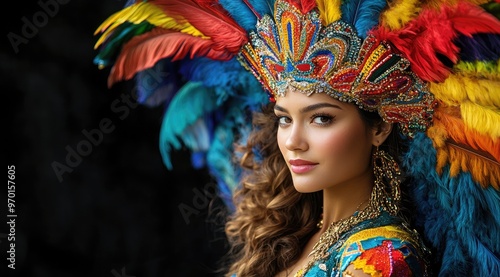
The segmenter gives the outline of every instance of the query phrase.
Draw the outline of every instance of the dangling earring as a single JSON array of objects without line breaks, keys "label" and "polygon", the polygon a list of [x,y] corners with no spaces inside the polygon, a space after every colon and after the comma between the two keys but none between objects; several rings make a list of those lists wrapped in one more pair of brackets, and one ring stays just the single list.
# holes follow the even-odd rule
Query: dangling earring
[{"label": "dangling earring", "polygon": [[321,229],[323,226],[323,212],[320,217],[320,219],[317,223],[316,225],[318,229]]},{"label": "dangling earring", "polygon": [[401,182],[401,172],[399,166],[392,156],[377,147],[372,157],[373,161],[373,167],[375,179],[374,187],[375,193],[372,195],[376,198],[374,202],[382,206],[382,208],[391,214],[396,215],[399,210],[399,204],[401,196],[400,186]]}]

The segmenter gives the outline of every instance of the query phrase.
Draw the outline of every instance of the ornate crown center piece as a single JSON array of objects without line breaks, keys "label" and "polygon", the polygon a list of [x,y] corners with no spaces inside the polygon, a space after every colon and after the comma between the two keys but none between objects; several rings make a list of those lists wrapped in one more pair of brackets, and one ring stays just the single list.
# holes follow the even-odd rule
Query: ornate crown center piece
[{"label": "ornate crown center piece", "polygon": [[360,108],[370,111],[377,111],[384,120],[390,123],[400,123],[404,134],[412,136],[414,132],[424,130],[429,125],[432,115],[433,98],[422,81],[409,70],[410,62],[396,53],[388,43],[378,41],[374,36],[369,35],[363,40],[358,36],[354,27],[340,20],[324,27],[316,9],[304,15],[295,7],[287,2],[277,0],[275,6],[274,19],[267,14],[257,22],[256,31],[250,34],[251,41],[244,46],[239,56],[240,62],[255,75],[269,94],[272,101],[277,97],[283,97],[289,89],[299,91],[309,95],[316,93],[325,93],[341,101],[356,103]]}]

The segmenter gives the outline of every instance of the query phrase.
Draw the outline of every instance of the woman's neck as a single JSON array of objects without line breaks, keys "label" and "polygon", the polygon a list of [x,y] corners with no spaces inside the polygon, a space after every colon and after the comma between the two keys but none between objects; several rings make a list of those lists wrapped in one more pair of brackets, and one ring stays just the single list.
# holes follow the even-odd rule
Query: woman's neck
[{"label": "woman's neck", "polygon": [[368,205],[373,187],[373,174],[370,172],[364,174],[346,183],[339,184],[323,191],[323,214],[322,218],[323,222],[320,232],[321,233],[325,231],[331,223],[350,217],[357,211],[364,209]]}]

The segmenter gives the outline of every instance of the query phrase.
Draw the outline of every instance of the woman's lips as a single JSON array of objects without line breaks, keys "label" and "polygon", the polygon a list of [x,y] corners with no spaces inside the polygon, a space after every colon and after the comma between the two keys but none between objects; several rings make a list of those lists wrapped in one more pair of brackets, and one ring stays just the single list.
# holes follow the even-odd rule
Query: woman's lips
[{"label": "woman's lips", "polygon": [[306,173],[310,171],[315,168],[318,164],[319,163],[316,163],[304,160],[298,159],[292,159],[294,160],[289,160],[289,162],[291,166],[291,171],[297,174]]}]

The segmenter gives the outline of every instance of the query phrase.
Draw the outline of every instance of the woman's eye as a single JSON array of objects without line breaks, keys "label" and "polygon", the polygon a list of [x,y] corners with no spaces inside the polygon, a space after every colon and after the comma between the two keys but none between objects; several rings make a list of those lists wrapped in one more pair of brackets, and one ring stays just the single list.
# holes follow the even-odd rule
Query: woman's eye
[{"label": "woman's eye", "polygon": [[322,115],[318,115],[313,117],[313,123],[321,125],[327,125],[333,122],[333,118],[332,116]]},{"label": "woman's eye", "polygon": [[278,123],[281,125],[286,125],[290,123],[291,123],[291,122],[290,118],[289,118],[285,116],[278,116]]}]

